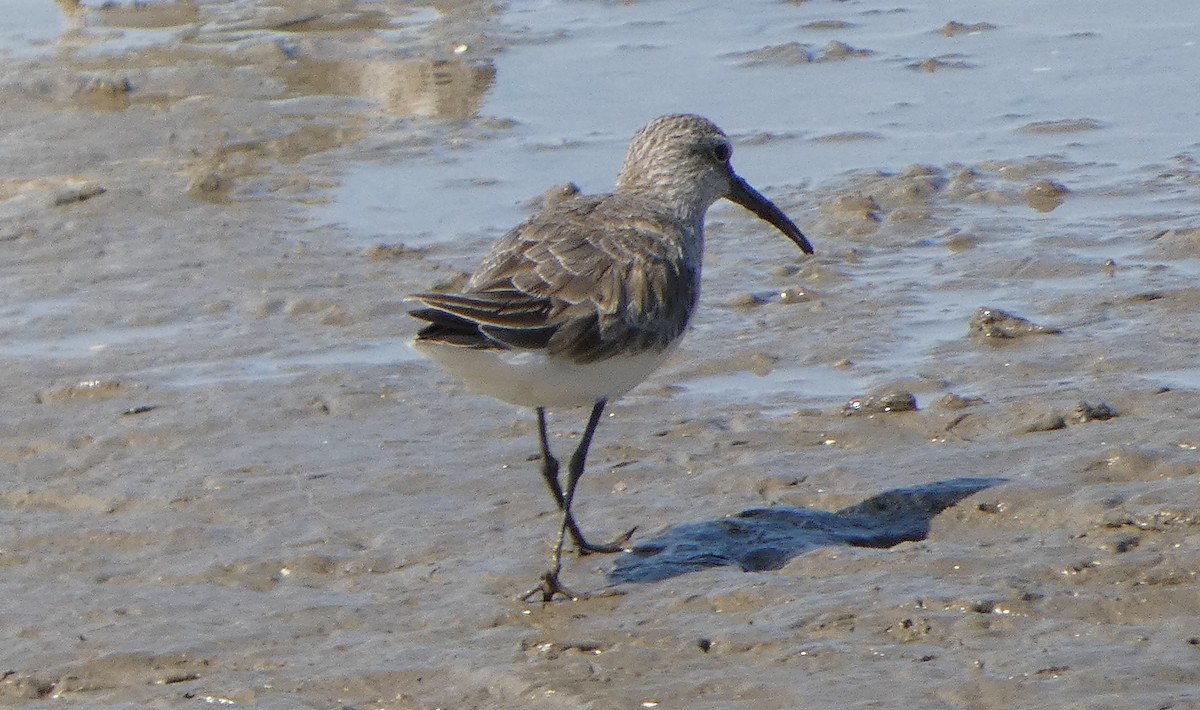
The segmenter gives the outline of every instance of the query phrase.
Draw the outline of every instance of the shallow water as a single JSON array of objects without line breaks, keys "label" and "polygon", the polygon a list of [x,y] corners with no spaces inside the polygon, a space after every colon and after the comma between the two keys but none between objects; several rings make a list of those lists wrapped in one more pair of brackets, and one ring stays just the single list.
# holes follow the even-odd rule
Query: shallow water
[{"label": "shallow water", "polygon": [[[1027,7],[1003,2],[971,6],[995,28],[946,37],[938,32],[948,21],[942,9],[932,6],[880,8],[874,5],[761,2],[745,4],[511,2],[503,18],[519,41],[496,58],[497,83],[480,105],[481,115],[517,122],[506,136],[405,165],[403,186],[383,167],[368,166],[348,172],[339,198],[322,215],[368,236],[382,233],[376,222],[387,221],[399,237],[503,231],[516,220],[513,207],[551,185],[574,181],[589,192],[605,191],[612,183],[628,136],[651,116],[689,110],[706,114],[741,141],[735,162],[755,185],[825,184],[854,168],[897,170],[914,163],[941,165],[1051,154],[1085,168],[1072,177],[1086,185],[1110,186],[1119,172],[1166,159],[1195,146],[1193,105],[1179,98],[1179,69],[1200,60],[1196,22],[1161,4],[1142,12],[1115,1],[1090,5],[1085,16],[1071,4],[1038,8],[1036,28],[1027,27]],[[741,56],[763,48],[798,43],[819,61],[830,40],[869,50],[870,56],[797,64]],[[912,65],[941,56],[970,66],[925,73]],[[1027,130],[1031,124],[1091,120],[1096,129]],[[411,209],[431,199],[465,206],[466,212]],[[841,29],[805,29],[808,24],[833,21],[848,23]],[[1136,80],[1112,79],[1135,66]],[[864,134],[864,139],[830,140],[846,134]]]},{"label": "shallow water", "polygon": [[62,12],[52,3],[41,0],[13,0],[6,8],[8,16],[0,33],[0,50],[11,56],[29,56],[37,51],[37,47],[57,37],[63,28]]},{"label": "shallow water", "polygon": [[[151,0],[135,3],[108,3],[101,0],[10,0],[5,4],[6,18],[0,33],[0,55],[23,59],[60,55],[116,57],[126,53],[168,44],[177,38],[176,29],[194,23],[199,19],[198,7],[194,0]],[[107,8],[110,12],[98,13],[99,8]]]}]

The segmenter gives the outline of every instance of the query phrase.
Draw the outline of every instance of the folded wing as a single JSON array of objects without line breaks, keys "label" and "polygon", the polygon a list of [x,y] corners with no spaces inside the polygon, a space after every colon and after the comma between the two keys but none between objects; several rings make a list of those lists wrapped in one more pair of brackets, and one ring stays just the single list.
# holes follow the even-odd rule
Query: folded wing
[{"label": "folded wing", "polygon": [[665,349],[683,330],[698,294],[698,274],[685,267],[682,228],[668,216],[633,211],[619,219],[597,219],[592,213],[627,210],[622,198],[612,195],[573,199],[520,225],[499,240],[461,293],[424,293],[411,296],[423,306],[410,312],[413,316],[431,322],[417,335],[419,340],[435,340],[462,347],[539,350],[577,362],[591,362],[622,354]]}]

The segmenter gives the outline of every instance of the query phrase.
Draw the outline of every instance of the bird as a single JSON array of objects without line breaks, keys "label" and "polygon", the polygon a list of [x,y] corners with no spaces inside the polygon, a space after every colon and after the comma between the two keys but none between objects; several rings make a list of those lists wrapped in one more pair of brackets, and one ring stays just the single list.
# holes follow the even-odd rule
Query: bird
[{"label": "bird", "polygon": [[[610,543],[596,544],[586,540],[571,510],[592,440],[606,406],[647,378],[678,346],[698,303],[704,242],[704,218],[709,207],[722,197],[742,206],[779,230],[806,254],[814,253],[810,242],[785,213],[741,178],[731,167],[732,141],[714,122],[693,113],[658,116],[634,134],[612,193],[574,196],[549,205],[497,239],[460,291],[412,293],[409,314],[424,323],[412,343],[412,348],[463,382],[469,390],[535,411],[537,417],[542,476],[561,514],[549,569],[522,599],[585,598],[561,582],[563,544],[569,534],[579,554],[622,552],[636,528]],[[547,411],[591,406],[586,425],[563,478],[547,436]]]}]

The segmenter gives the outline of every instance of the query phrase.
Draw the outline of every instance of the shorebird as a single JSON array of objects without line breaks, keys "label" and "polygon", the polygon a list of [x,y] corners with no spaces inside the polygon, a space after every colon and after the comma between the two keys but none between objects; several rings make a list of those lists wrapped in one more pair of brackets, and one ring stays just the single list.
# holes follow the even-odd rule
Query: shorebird
[{"label": "shorebird", "polygon": [[[623,551],[633,529],[610,544],[593,544],[584,537],[572,513],[572,504],[595,430],[607,403],[625,394],[652,373],[678,345],[698,301],[704,240],[703,223],[707,209],[720,198],[730,199],[776,227],[808,255],[813,252],[810,242],[783,212],[736,174],[729,163],[732,150],[728,137],[712,122],[695,114],[658,117],[635,133],[612,194],[574,197],[548,207],[499,238],[459,293],[417,293],[408,298],[420,305],[409,314],[428,323],[417,334],[413,348],[464,382],[469,390],[536,411],[541,451],[541,473],[562,515],[549,569],[523,598],[581,597],[560,582],[564,541],[568,533],[580,554]],[[563,482],[547,439],[546,410],[590,406],[592,410]]]}]

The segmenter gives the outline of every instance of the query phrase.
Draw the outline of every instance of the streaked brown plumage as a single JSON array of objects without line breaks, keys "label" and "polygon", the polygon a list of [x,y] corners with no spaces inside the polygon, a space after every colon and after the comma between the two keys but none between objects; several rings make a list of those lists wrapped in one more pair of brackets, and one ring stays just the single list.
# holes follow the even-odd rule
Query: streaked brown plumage
[{"label": "streaked brown plumage", "polygon": [[[646,213],[644,201],[617,195],[578,197],[542,213],[505,235],[475,272],[462,294],[421,294],[416,296],[432,310],[413,312],[418,317],[429,317],[435,324],[422,333],[422,339],[466,336],[474,347],[541,349],[549,356],[583,364],[623,354],[665,349],[680,336],[697,301],[700,265],[688,263],[683,245],[686,237],[671,215]],[[436,311],[462,319],[446,324]]]}]

